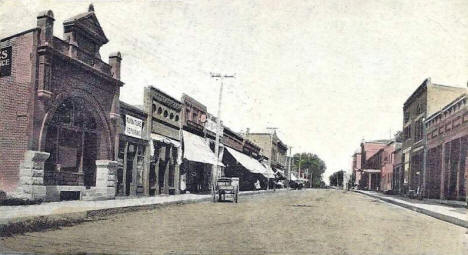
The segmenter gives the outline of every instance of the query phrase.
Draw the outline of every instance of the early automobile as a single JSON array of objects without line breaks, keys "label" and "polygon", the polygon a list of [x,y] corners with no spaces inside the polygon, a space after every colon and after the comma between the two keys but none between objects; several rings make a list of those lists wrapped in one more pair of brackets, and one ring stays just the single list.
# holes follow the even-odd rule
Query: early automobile
[{"label": "early automobile", "polygon": [[218,202],[222,201],[226,201],[226,198],[231,198],[233,202],[237,203],[238,201],[239,187],[239,178],[235,177],[222,177],[217,179],[213,200]]}]

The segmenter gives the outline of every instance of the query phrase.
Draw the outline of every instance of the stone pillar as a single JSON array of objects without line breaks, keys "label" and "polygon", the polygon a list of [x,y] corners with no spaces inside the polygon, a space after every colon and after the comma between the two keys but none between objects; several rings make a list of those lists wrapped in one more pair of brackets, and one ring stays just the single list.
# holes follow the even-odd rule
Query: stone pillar
[{"label": "stone pillar", "polygon": [[20,167],[19,176],[20,176],[18,188],[17,189],[12,196],[31,200],[42,199],[46,199],[46,188],[44,185],[44,162],[48,159],[50,154],[46,152],[36,151],[26,151],[24,156],[24,160],[20,163]]},{"label": "stone pillar", "polygon": [[117,180],[116,175],[118,164],[116,161],[106,160],[96,160],[96,188],[95,186],[96,192],[94,199],[114,199],[116,191],[116,184]]}]

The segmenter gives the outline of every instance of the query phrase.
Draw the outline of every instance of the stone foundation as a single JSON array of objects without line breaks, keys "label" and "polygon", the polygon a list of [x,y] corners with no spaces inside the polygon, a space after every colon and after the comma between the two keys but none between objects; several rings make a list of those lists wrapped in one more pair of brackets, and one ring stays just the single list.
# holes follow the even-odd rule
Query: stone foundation
[{"label": "stone foundation", "polygon": [[24,155],[24,160],[20,164],[20,168],[19,175],[20,177],[18,186],[15,192],[9,196],[15,197],[33,200],[40,199],[45,200],[46,196],[46,188],[44,185],[44,163],[48,158],[50,154],[46,152],[36,151],[26,151]]},{"label": "stone foundation", "polygon": [[117,179],[116,175],[118,163],[116,161],[104,160],[96,160],[96,186],[89,189],[85,191],[82,195],[82,200],[99,200],[114,199],[116,192],[116,185]]}]

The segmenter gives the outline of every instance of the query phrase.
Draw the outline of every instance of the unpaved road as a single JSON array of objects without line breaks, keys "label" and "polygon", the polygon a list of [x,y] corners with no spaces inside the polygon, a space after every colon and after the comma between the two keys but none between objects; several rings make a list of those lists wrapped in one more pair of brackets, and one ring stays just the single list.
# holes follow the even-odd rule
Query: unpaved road
[{"label": "unpaved road", "polygon": [[25,252],[48,253],[70,253],[193,254],[445,254],[467,254],[466,239],[466,229],[355,193],[332,190],[309,190],[307,191],[279,192],[254,196],[241,197],[238,204],[228,203],[202,203],[170,206],[152,210],[133,212],[110,216],[103,219],[57,230],[31,233],[2,239],[0,243],[6,250]]}]

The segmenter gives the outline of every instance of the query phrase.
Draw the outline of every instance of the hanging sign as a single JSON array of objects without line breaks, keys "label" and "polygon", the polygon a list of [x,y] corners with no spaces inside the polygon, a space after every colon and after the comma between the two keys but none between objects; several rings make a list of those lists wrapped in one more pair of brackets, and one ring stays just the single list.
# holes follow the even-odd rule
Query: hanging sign
[{"label": "hanging sign", "polygon": [[142,133],[143,121],[140,119],[127,115],[126,114],[125,131],[125,135],[126,135],[138,138],[142,138]]},{"label": "hanging sign", "polygon": [[12,48],[10,45],[9,47],[3,48],[0,49],[0,77],[9,76],[11,75],[12,55]]}]

